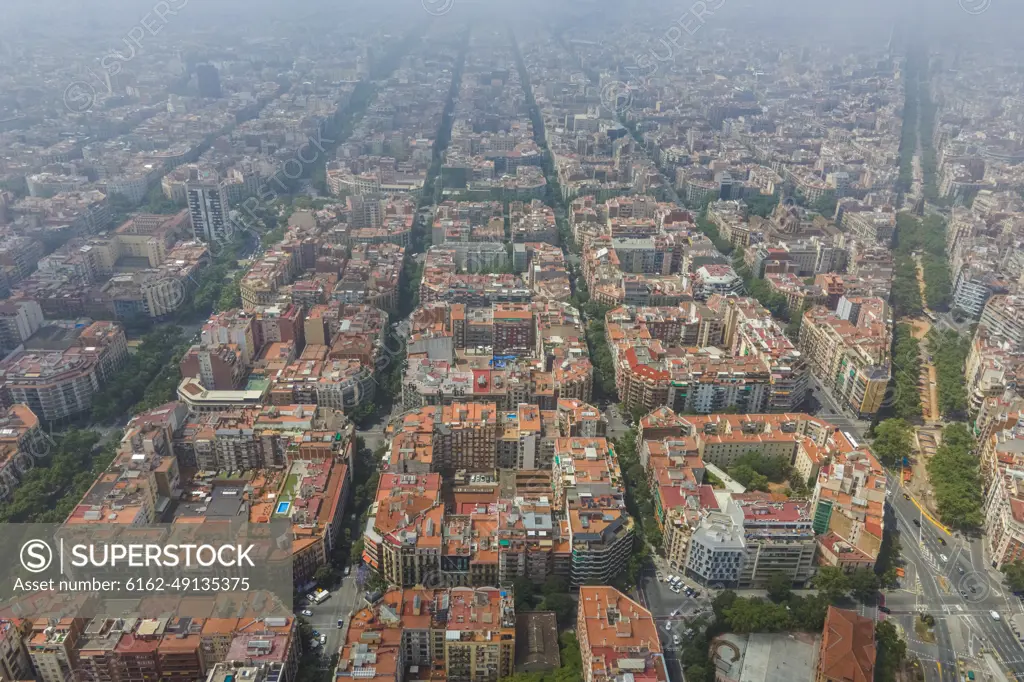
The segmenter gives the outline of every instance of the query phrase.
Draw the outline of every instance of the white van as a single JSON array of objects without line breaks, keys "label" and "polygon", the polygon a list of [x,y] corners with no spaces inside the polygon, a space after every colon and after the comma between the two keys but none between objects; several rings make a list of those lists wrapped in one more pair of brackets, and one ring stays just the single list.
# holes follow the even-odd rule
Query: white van
[{"label": "white van", "polygon": [[990,611],[990,615],[993,620],[998,621],[1001,619],[999,613],[993,610],[994,611]]}]

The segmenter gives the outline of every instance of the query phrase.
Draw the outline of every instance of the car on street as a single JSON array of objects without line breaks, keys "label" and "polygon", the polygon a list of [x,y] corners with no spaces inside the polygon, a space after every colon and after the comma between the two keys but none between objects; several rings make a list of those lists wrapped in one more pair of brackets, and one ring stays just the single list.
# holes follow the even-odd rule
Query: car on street
[{"label": "car on street", "polygon": [[309,617],[313,616],[313,612],[309,609],[305,609],[301,611],[301,615],[308,617]]},{"label": "car on street", "polygon": [[913,524],[918,527],[921,525],[919,520],[917,519],[912,519]]},{"label": "car on street", "polygon": [[681,642],[681,637],[678,635],[674,635],[673,638],[673,644],[678,646]]},{"label": "car on street", "polygon": [[886,606],[882,605],[878,607],[878,610],[883,613],[890,614],[891,614],[891,609]]},{"label": "car on street", "polygon": [[325,645],[326,643],[326,639],[327,639],[325,634],[321,634],[319,640],[319,641],[321,645]]},{"label": "car on street", "polygon": [[997,621],[1001,620],[1000,614],[997,612],[993,610],[994,611],[990,611],[990,616],[992,620]]},{"label": "car on street", "polygon": [[320,635],[319,631],[314,629],[312,632],[312,633],[315,638],[320,636],[318,635]]},{"label": "car on street", "polygon": [[948,557],[944,554],[940,554],[940,558],[943,563],[947,563],[948,561]]},{"label": "car on street", "polygon": [[958,564],[957,569],[960,574],[964,574],[965,572],[964,568]]},{"label": "car on street", "polygon": [[909,494],[905,493],[903,493],[903,496],[905,500],[910,500],[910,498]]},{"label": "car on street", "polygon": [[947,545],[947,541],[943,538],[942,537],[938,537],[938,541],[940,545],[945,546]]}]

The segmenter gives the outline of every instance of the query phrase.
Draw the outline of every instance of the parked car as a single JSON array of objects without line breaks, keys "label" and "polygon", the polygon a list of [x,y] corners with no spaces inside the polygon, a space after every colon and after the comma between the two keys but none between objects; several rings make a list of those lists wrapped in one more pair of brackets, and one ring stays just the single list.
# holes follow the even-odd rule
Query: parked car
[{"label": "parked car", "polygon": [[319,640],[322,646],[326,644],[326,635],[321,634]]},{"label": "parked car", "polygon": [[890,614],[892,610],[888,607],[883,605],[878,607],[878,610],[883,613]]}]

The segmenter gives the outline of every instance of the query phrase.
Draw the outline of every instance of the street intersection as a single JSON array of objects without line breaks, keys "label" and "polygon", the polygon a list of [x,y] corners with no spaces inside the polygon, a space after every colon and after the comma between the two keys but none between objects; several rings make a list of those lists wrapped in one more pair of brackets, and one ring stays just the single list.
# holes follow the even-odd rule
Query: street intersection
[{"label": "street intersection", "polygon": [[[1024,618],[1024,605],[1003,586],[1000,575],[989,566],[985,559],[981,539],[952,534],[929,518],[920,505],[901,487],[898,477],[888,475],[889,509],[885,523],[895,523],[899,532],[903,558],[907,565],[906,576],[899,589],[886,594],[886,604],[905,633],[909,651],[921,661],[926,680],[955,681],[960,679],[969,660],[979,660],[984,653],[992,654],[1010,676],[1024,680],[1024,649],[1010,625],[1016,617]],[[918,614],[929,614],[935,618],[935,627],[922,638],[914,628]]]}]

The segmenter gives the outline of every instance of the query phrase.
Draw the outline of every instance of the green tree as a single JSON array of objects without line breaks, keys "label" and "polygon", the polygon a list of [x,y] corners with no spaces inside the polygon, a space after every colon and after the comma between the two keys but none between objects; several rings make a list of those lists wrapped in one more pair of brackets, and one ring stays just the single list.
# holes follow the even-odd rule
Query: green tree
[{"label": "green tree", "polygon": [[982,503],[982,484],[977,456],[973,455],[974,441],[967,424],[954,422],[942,431],[942,443],[928,463],[927,468],[940,518],[947,525],[965,530],[975,530],[983,525]]},{"label": "green tree", "polygon": [[850,589],[855,597],[863,602],[873,601],[876,597],[880,586],[879,576],[873,570],[867,569],[852,572],[849,576]]},{"label": "green tree", "polygon": [[515,607],[517,611],[527,611],[532,610],[535,585],[527,578],[521,576],[514,578],[512,584],[514,595]]},{"label": "green tree", "polygon": [[725,622],[726,618],[725,613],[731,607],[738,597],[734,591],[726,589],[720,592],[716,595],[712,601],[712,609],[715,616],[718,621]]},{"label": "green tree", "polygon": [[333,567],[328,564],[325,564],[317,569],[314,576],[314,580],[322,587],[327,587],[333,585],[336,579],[336,572]]},{"label": "green tree", "polygon": [[362,538],[358,538],[353,544],[350,550],[349,564],[358,566],[362,560],[362,555],[364,547],[364,542]]},{"label": "green tree", "polygon": [[839,568],[830,566],[826,566],[821,568],[813,580],[814,586],[823,594],[827,597],[830,602],[835,602],[842,598],[850,590],[850,577]]},{"label": "green tree", "polygon": [[876,682],[894,682],[897,678],[897,672],[905,659],[907,649],[905,641],[901,639],[897,630],[891,621],[887,620],[876,623],[875,629],[876,651],[877,651],[875,677]]},{"label": "green tree", "polygon": [[768,478],[764,475],[760,474],[747,464],[730,467],[728,471],[729,476],[749,490],[754,490],[767,491],[769,482]]},{"label": "green tree", "polygon": [[875,437],[872,443],[872,449],[879,460],[884,466],[895,466],[901,462],[903,457],[911,454],[913,446],[913,432],[910,424],[901,419],[887,419],[878,424],[875,428]]},{"label": "green tree", "polygon": [[785,605],[775,603],[758,598],[737,598],[729,609],[725,611],[726,619],[732,631],[739,633],[762,632],[774,632],[786,629],[790,623],[789,613]]},{"label": "green tree", "polygon": [[785,602],[789,600],[792,595],[792,582],[789,576],[783,573],[777,573],[770,578],[767,587],[768,598],[777,603]]},{"label": "green tree", "polygon": [[1004,576],[1004,580],[1012,592],[1024,592],[1024,561],[1018,560],[1012,562],[1004,563],[1000,569]]},{"label": "green tree", "polygon": [[796,596],[789,600],[791,617],[795,626],[803,630],[811,632],[820,632],[823,627],[830,601],[825,594],[803,596]]},{"label": "green tree", "polygon": [[826,194],[817,200],[812,205],[812,209],[816,211],[829,219],[833,218],[836,212],[837,204],[837,200],[835,196],[830,194]]},{"label": "green tree", "polygon": [[763,475],[772,482],[779,483],[785,480],[789,475],[791,471],[791,467],[783,457],[766,456],[756,451],[748,451],[737,460],[736,464],[742,466],[748,466],[759,474]]},{"label": "green tree", "polygon": [[565,593],[546,595],[538,607],[538,610],[554,612],[557,620],[560,626],[568,626],[573,622],[576,612],[576,604],[572,597]]},{"label": "green tree", "polygon": [[566,594],[570,591],[568,582],[565,578],[558,576],[549,576],[541,588],[541,594],[545,597],[560,594]]},{"label": "green tree", "polygon": [[966,336],[962,337],[952,330],[943,331],[932,330],[928,337],[928,344],[936,370],[936,379],[940,411],[947,419],[960,419],[967,415],[967,401],[966,384],[964,380],[964,367],[971,343],[970,338]]}]

